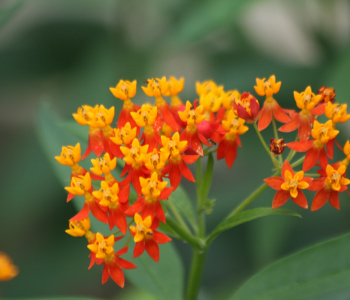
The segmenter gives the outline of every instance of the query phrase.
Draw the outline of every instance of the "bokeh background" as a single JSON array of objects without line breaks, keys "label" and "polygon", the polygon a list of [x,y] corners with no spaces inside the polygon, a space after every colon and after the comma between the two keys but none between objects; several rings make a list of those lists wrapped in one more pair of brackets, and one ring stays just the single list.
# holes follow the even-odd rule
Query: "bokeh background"
[{"label": "bokeh background", "polygon": [[[139,85],[135,101],[139,104],[148,100],[139,87],[146,78],[175,75],[185,77],[185,89],[180,96],[184,100],[195,100],[195,82],[210,78],[230,89],[254,92],[255,77],[267,77],[274,73],[283,84],[276,98],[285,108],[295,108],[293,90],[302,91],[310,84],[315,91],[323,84],[335,87],[337,101],[349,103],[350,63],[350,2],[345,0],[322,1],[218,0],[195,1],[175,0],[116,1],[82,0],[33,0],[29,1],[3,0],[0,4],[0,138],[1,142],[0,171],[0,250],[9,254],[20,269],[20,275],[12,281],[0,284],[1,295],[6,298],[66,296],[82,296],[106,299],[154,299],[128,283],[123,291],[110,281],[105,286],[101,285],[101,268],[96,267],[88,272],[85,241],[73,238],[64,233],[70,217],[76,213],[74,207],[65,202],[66,194],[55,176],[38,140],[37,129],[37,116],[40,102],[47,101],[60,117],[71,121],[71,114],[82,104],[102,104],[119,108],[122,102],[113,97],[108,89],[121,79],[138,80]],[[341,199],[341,210],[337,211],[328,204],[318,212],[305,211],[289,202],[286,206],[302,214],[302,219],[281,216],[261,219],[240,226],[221,235],[209,250],[203,281],[202,299],[224,299],[256,272],[280,258],[321,241],[349,232],[350,228],[350,196],[343,192]],[[224,162],[216,162],[210,197],[216,199],[214,210],[208,218],[208,229],[212,228],[244,197],[270,175],[271,166],[252,129],[242,137],[243,148],[239,150],[238,159],[232,169],[228,171]],[[188,271],[192,250],[187,244],[174,242]],[[270,189],[257,199],[253,206],[270,206],[274,192]],[[339,141],[343,144],[350,135],[349,124],[341,125]],[[193,185],[185,183],[184,188],[194,200]],[[270,129],[262,132],[267,141],[273,134]],[[294,139],[294,135],[284,135],[287,141]]]}]

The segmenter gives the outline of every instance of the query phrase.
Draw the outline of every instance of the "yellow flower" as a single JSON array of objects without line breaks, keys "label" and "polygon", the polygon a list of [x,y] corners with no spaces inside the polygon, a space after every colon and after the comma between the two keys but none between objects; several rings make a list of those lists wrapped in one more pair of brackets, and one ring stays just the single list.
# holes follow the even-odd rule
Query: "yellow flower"
[{"label": "yellow flower", "polygon": [[114,253],[114,248],[113,250],[114,242],[114,235],[110,235],[108,238],[104,238],[102,234],[98,232],[97,234],[96,232],[96,240],[94,244],[91,244],[87,246],[89,250],[96,254],[96,258],[99,259],[103,259],[107,256],[105,255],[110,255]]},{"label": "yellow flower", "polygon": [[122,80],[120,80],[118,84],[117,84],[115,88],[111,87],[110,86],[110,90],[115,97],[120,99],[122,100],[126,100],[135,96],[137,87],[137,81],[135,80],[131,82],[127,80],[126,81]]},{"label": "yellow flower", "polygon": [[203,95],[200,96],[200,104],[203,105],[204,110],[207,111],[216,112],[220,109],[222,101],[221,95],[219,96],[215,94],[210,92],[210,93]]},{"label": "yellow flower", "polygon": [[124,127],[120,128],[114,129],[115,136],[110,138],[112,142],[118,145],[123,145],[121,144],[127,145],[131,143],[134,139],[136,136],[137,131],[137,127],[135,127],[131,129],[131,126],[129,122],[127,122]]},{"label": "yellow flower", "polygon": [[70,221],[69,224],[69,229],[65,230],[66,233],[74,237],[80,237],[84,236],[86,232],[90,230],[90,221],[89,217],[85,217],[87,218],[81,220],[75,221]]},{"label": "yellow flower", "polygon": [[339,123],[343,123],[349,120],[350,118],[350,113],[348,116],[347,111],[347,104],[341,104],[339,107],[339,103],[333,104],[330,102],[328,102],[325,108],[325,114],[327,118],[332,120],[334,124]]},{"label": "yellow flower", "polygon": [[170,137],[172,133],[172,129],[169,125],[164,122],[162,126],[161,132],[162,136]]},{"label": "yellow flower", "polygon": [[185,110],[183,112],[179,111],[178,113],[180,118],[183,122],[187,122],[187,125],[192,126],[196,124],[200,123],[204,120],[205,116],[202,114],[203,110],[203,106],[201,105],[199,106],[195,109],[189,101],[187,101]]},{"label": "yellow flower", "polygon": [[236,102],[236,103],[241,100],[241,94],[237,91],[239,90],[231,90],[233,91],[229,91],[223,94],[222,101],[223,106],[226,110],[230,110],[233,109],[233,103]]},{"label": "yellow flower", "polygon": [[152,77],[152,79],[147,80],[147,87],[143,87],[142,85],[142,88],[146,95],[150,97],[154,96],[155,97],[160,97],[167,94],[169,88],[169,84],[166,80],[166,78],[164,75],[161,79],[157,78],[156,79],[155,81]]},{"label": "yellow flower", "polygon": [[91,159],[91,163],[95,166],[89,169],[95,174],[98,175],[106,174],[105,175],[110,173],[110,171],[115,169],[117,162],[117,161],[116,157],[111,160],[109,154],[107,153],[101,158]]},{"label": "yellow flower", "polygon": [[134,238],[134,242],[136,243],[148,238],[149,237],[153,235],[153,231],[150,228],[152,224],[152,218],[151,216],[147,216],[143,221],[142,218],[137,212],[134,217],[135,222],[137,226],[131,226],[129,227],[131,232],[135,233]]},{"label": "yellow flower", "polygon": [[144,160],[144,157],[147,153],[149,145],[141,146],[140,147],[139,139],[135,138],[132,143],[132,147],[131,149],[127,147],[119,147],[122,152],[124,156],[124,161],[129,165],[134,165],[132,166],[141,165]]},{"label": "yellow flower", "polygon": [[69,187],[65,187],[66,190],[72,194],[81,196],[82,195],[83,195],[91,189],[91,182],[90,173],[87,172],[84,176],[82,175],[81,175],[77,177],[72,177],[71,182],[71,186]]},{"label": "yellow flower", "polygon": [[187,146],[188,142],[186,141],[180,141],[180,137],[179,132],[175,132],[171,139],[167,137],[161,135],[161,139],[163,147],[159,151],[168,155],[171,155],[172,159],[177,157],[183,152],[184,152]]},{"label": "yellow flower", "polygon": [[322,99],[322,95],[315,95],[312,91],[310,86],[308,86],[303,92],[299,93],[295,91],[294,92],[294,97],[298,108],[304,110],[302,109],[306,109],[308,111],[312,110],[320,101]]},{"label": "yellow flower", "polygon": [[304,172],[302,171],[295,173],[293,177],[290,171],[286,170],[284,175],[285,181],[281,186],[281,189],[288,191],[289,189],[291,197],[296,198],[298,195],[298,189],[305,189],[309,187],[309,185],[306,181],[302,181],[302,180],[304,176]]},{"label": "yellow flower", "polygon": [[279,92],[281,85],[281,81],[280,81],[276,83],[276,80],[275,75],[272,75],[265,83],[266,78],[261,79],[257,78],[256,79],[256,84],[257,84],[254,88],[256,92],[259,96],[263,96],[266,95],[266,97],[271,97]]},{"label": "yellow flower", "polygon": [[145,155],[145,160],[144,158],[145,166],[146,168],[151,171],[158,171],[163,169],[167,160],[169,156],[169,153],[159,152],[158,151],[155,147],[152,152]]},{"label": "yellow flower", "polygon": [[313,130],[312,128],[311,133],[312,137],[316,140],[318,140],[323,144],[325,144],[330,140],[335,138],[339,132],[338,130],[333,129],[332,123],[331,119],[324,124],[319,123],[316,119],[313,125]]},{"label": "yellow flower", "polygon": [[146,198],[146,200],[152,200],[157,199],[168,183],[165,181],[160,181],[158,180],[158,176],[156,172],[152,172],[151,178],[145,178],[141,177],[139,178],[141,187],[142,189],[142,193]]},{"label": "yellow flower", "polygon": [[198,82],[196,82],[196,91],[199,97],[207,94],[211,92],[212,93],[218,96],[223,92],[223,86],[218,86],[215,82],[211,80],[207,80],[202,83]]},{"label": "yellow flower", "polygon": [[344,146],[343,151],[348,160],[350,160],[350,141],[348,140]]},{"label": "yellow flower", "polygon": [[81,159],[81,152],[80,143],[77,143],[76,146],[72,146],[62,147],[62,151],[60,155],[61,156],[56,156],[55,158],[60,164],[70,166],[74,165],[74,164],[79,162]]},{"label": "yellow flower", "polygon": [[119,198],[118,195],[119,191],[119,187],[118,183],[114,183],[112,187],[110,187],[106,181],[102,181],[101,184],[101,189],[92,193],[94,197],[101,201],[98,203],[102,206],[108,207],[112,202],[114,206],[119,204],[118,202]]},{"label": "yellow flower", "polygon": [[0,252],[0,281],[7,281],[12,279],[18,275],[18,269],[13,263],[11,259],[4,253]]},{"label": "yellow flower", "polygon": [[109,108],[111,109],[107,109],[102,105],[96,108],[98,109],[94,109],[94,115],[91,120],[87,122],[88,125],[95,128],[102,128],[106,126],[111,124],[113,120],[115,112],[115,108],[113,107]]},{"label": "yellow flower", "polygon": [[81,106],[83,107],[79,107],[77,113],[73,114],[74,119],[81,125],[83,125],[83,126],[88,124],[88,122],[92,121],[95,115],[95,110],[99,109],[97,104],[93,109],[93,107],[86,105]]},{"label": "yellow flower", "polygon": [[136,112],[131,112],[131,115],[139,127],[144,127],[148,125],[153,125],[156,119],[157,115],[157,107],[151,105],[147,103],[142,105],[141,109]]},{"label": "yellow flower", "polygon": [[346,167],[345,165],[340,166],[336,171],[331,165],[327,165],[326,170],[327,176],[326,180],[326,184],[333,190],[335,191],[339,191],[343,185],[344,186],[345,186],[350,184],[350,180],[341,176],[345,175]]},{"label": "yellow flower", "polygon": [[169,87],[168,91],[165,96],[176,96],[183,90],[184,86],[184,79],[183,77],[178,80],[174,77],[171,76],[168,81],[168,85]]},{"label": "yellow flower", "polygon": [[244,126],[245,122],[246,121],[242,119],[237,117],[233,110],[230,110],[228,114],[227,119],[222,121],[222,125],[225,131],[229,132],[228,133],[233,139],[236,138],[236,134],[241,135],[248,131],[249,128],[246,126]]}]

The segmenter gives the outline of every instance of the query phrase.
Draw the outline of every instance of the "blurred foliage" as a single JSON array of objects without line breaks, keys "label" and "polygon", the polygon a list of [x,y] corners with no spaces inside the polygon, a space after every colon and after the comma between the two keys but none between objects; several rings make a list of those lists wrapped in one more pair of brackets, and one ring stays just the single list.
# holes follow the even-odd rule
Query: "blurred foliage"
[{"label": "blurred foliage", "polygon": [[[9,0],[0,2],[0,49],[1,125],[0,130],[2,145],[1,163],[2,167],[0,213],[0,250],[9,254],[20,269],[20,275],[11,281],[0,284],[1,296],[34,298],[65,295],[111,299],[147,299],[142,292],[136,291],[128,281],[125,290],[118,289],[111,281],[104,286],[100,284],[101,270],[97,268],[87,271],[88,262],[85,241],[72,238],[64,233],[70,217],[75,214],[75,206],[65,203],[66,193],[62,188],[40,146],[35,133],[39,103],[44,99],[49,99],[54,110],[66,120],[72,120],[71,115],[80,105],[102,103],[107,106],[116,105],[116,112],[122,103],[111,95],[108,88],[116,85],[120,78],[138,80],[139,86],[146,78],[173,75],[186,77],[185,89],[181,96],[183,100],[195,98],[195,81],[211,78],[224,85],[226,89],[237,88],[241,91],[253,91],[256,77],[267,77],[273,73],[282,83],[282,88],[276,99],[286,108],[296,108],[292,92],[303,90],[309,84],[316,91],[322,84],[335,86],[338,101],[350,103],[348,89],[350,61],[349,34],[350,1],[269,1],[211,0],[199,1],[171,0],[128,1],[68,0],[41,0],[21,1]],[[213,244],[208,253],[203,282],[202,299],[226,299],[245,281],[259,270],[280,258],[306,247],[349,231],[349,196],[343,192],[340,212],[327,205],[319,211],[312,213],[288,203],[285,208],[295,210],[302,215],[303,219],[282,217],[262,218],[223,233]],[[249,130],[242,139],[243,146],[232,169],[228,171],[224,161],[215,162],[213,181],[207,198],[216,200],[213,213],[207,217],[209,231],[236,205],[243,199],[270,174],[270,164],[253,131]],[[190,247],[178,241],[176,245],[187,271],[191,255]],[[266,190],[251,207],[270,206],[274,191]],[[350,126],[346,124],[341,127],[340,144],[349,138]],[[196,196],[193,184],[187,182],[184,186],[192,200]],[[135,102],[150,101],[139,89]],[[316,299],[346,299],[350,292],[344,288],[343,296]],[[267,141],[272,135],[272,128],[262,132]],[[286,140],[295,138],[289,134]]]}]

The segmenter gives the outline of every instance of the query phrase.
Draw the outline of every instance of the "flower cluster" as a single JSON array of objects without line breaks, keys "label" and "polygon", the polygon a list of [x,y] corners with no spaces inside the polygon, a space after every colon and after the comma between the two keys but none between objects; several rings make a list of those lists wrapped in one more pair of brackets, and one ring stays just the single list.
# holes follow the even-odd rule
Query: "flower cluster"
[{"label": "flower cluster", "polygon": [[[103,264],[102,284],[110,277],[120,286],[124,286],[123,269],[137,268],[134,264],[119,257],[128,251],[129,238],[124,247],[115,251],[115,243],[127,234],[128,226],[135,243],[133,258],[139,257],[145,251],[154,261],[159,262],[159,245],[171,241],[169,237],[157,230],[160,222],[167,222],[161,201],[168,199],[178,187],[183,177],[189,181],[196,182],[188,166],[200,157],[217,151],[217,160],[225,159],[227,165],[230,169],[236,160],[238,146],[242,146],[240,136],[247,132],[252,123],[259,134],[272,123],[276,127],[275,120],[285,123],[279,130],[287,133],[298,129],[298,141],[287,143],[277,136],[271,139],[270,149],[265,145],[282,176],[265,179],[267,184],[278,191],[273,201],[273,209],[281,206],[291,197],[294,202],[306,209],[308,205],[302,189],[317,191],[311,210],[319,209],[329,199],[334,207],[339,208],[338,194],[346,190],[350,181],[344,177],[350,160],[350,145],[348,140],[343,150],[346,157],[343,161],[330,165],[327,158],[333,159],[333,146],[338,132],[335,124],[347,121],[350,117],[346,112],[346,104],[334,104],[334,89],[322,87],[317,94],[313,94],[310,86],[302,93],[295,92],[294,97],[300,112],[283,109],[274,98],[281,88],[281,82],[276,82],[275,75],[267,79],[256,79],[255,91],[260,96],[267,96],[261,109],[258,100],[249,92],[240,93],[236,90],[226,90],[211,80],[196,84],[198,99],[184,102],[178,96],[184,86],[184,78],[159,78],[146,80],[142,89],[147,96],[155,99],[154,105],[147,103],[137,107],[131,100],[136,94],[137,82],[120,80],[116,87],[110,89],[113,95],[124,102],[114,129],[112,125],[115,112],[114,107],[106,108],[102,105],[90,106],[84,105],[72,116],[81,126],[89,125],[88,145],[82,157],[80,145],[63,147],[60,156],[55,157],[60,164],[70,166],[72,170],[70,186],[65,188],[68,192],[68,202],[76,195],[85,196],[82,210],[70,219],[67,233],[75,237],[85,236],[90,252],[90,268],[95,264]],[[295,173],[288,159],[278,163],[274,156],[282,155],[287,145],[293,151],[306,152],[303,170]],[[109,225],[110,231],[116,226],[119,231],[108,236],[90,231],[90,211],[96,219]],[[92,152],[98,157],[91,159],[92,166],[89,172],[79,165],[80,160],[84,159]],[[304,174],[318,162],[322,169],[318,172],[320,179],[314,179]],[[137,194],[137,201],[129,203],[131,185]],[[324,125],[315,119],[324,113],[329,120]],[[117,161],[122,168],[119,178],[116,178]],[[170,97],[170,104],[163,98]],[[98,184],[92,184],[92,180],[98,180]]]},{"label": "flower cluster", "polygon": [[18,269],[13,263],[11,259],[4,253],[0,252],[0,281],[7,281],[12,279],[18,275]]}]

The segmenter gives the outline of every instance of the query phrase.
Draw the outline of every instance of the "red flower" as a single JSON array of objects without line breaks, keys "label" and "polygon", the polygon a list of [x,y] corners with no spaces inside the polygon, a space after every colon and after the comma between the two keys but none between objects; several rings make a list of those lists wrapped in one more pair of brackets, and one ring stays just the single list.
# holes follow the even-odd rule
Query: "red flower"
[{"label": "red flower", "polygon": [[275,195],[272,206],[273,209],[277,208],[285,204],[291,196],[293,202],[302,207],[306,209],[308,208],[308,204],[305,196],[301,189],[307,189],[312,181],[312,178],[304,177],[304,172],[302,171],[295,173],[292,168],[287,159],[284,163],[281,171],[282,177],[271,177],[264,180],[270,187],[278,191]]},{"label": "red flower", "polygon": [[249,123],[252,123],[258,119],[259,113],[260,105],[258,101],[254,96],[247,92],[244,92],[241,96],[240,98],[236,96],[234,103],[233,101],[233,106],[236,111],[239,118],[243,119]]}]

